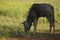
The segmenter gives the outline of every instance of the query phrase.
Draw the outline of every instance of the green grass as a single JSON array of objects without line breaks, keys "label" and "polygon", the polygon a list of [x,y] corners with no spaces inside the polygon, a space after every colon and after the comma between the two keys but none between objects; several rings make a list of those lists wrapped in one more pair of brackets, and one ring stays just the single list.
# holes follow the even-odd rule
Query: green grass
[{"label": "green grass", "polygon": [[[11,35],[13,36],[16,35],[14,36],[21,35],[25,34],[20,32],[24,31],[24,28],[22,24],[21,23],[26,20],[28,13],[29,9],[33,3],[48,3],[54,6],[55,12],[55,22],[56,32],[60,32],[60,0],[55,1],[57,0],[49,0],[43,1],[45,0],[38,0],[36,1],[32,0],[34,1],[27,0],[25,1],[14,1],[16,2],[12,1],[0,1],[0,36],[7,36]],[[43,18],[41,17],[38,22],[37,28],[37,32],[47,32],[45,31],[49,30],[49,24],[46,18]],[[31,30],[32,32],[34,28],[32,24]]]}]

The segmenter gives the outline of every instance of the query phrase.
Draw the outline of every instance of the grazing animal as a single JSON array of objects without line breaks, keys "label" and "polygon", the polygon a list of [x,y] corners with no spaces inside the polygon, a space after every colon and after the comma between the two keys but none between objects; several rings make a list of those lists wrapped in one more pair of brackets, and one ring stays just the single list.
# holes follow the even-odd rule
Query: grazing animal
[{"label": "grazing animal", "polygon": [[49,33],[50,32],[51,33],[53,27],[53,32],[55,32],[54,19],[54,7],[52,5],[48,4],[41,3],[43,4],[33,4],[28,13],[28,15],[26,21],[23,22],[24,28],[25,28],[25,32],[29,31],[32,24],[33,22],[34,26],[34,32],[36,32],[37,23],[40,16],[41,17],[46,17],[50,25]]}]

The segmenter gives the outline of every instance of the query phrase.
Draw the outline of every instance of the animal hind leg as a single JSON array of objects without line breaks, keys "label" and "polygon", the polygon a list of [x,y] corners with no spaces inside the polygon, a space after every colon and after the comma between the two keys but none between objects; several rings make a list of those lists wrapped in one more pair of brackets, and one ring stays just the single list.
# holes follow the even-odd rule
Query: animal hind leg
[{"label": "animal hind leg", "polygon": [[52,23],[53,29],[53,33],[55,33],[55,21],[53,17],[52,19]]},{"label": "animal hind leg", "polygon": [[53,29],[53,33],[55,33],[55,24],[54,17],[51,17],[50,25]]},{"label": "animal hind leg", "polygon": [[50,25],[49,33],[51,33],[53,24],[52,18],[51,17],[47,17],[47,19]]}]

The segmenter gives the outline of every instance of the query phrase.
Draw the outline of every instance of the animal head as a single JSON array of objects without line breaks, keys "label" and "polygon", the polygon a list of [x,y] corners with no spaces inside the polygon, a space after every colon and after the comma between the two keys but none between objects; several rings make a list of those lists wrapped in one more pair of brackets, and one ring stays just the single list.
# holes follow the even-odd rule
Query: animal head
[{"label": "animal head", "polygon": [[29,24],[28,26],[28,22],[25,21],[21,24],[23,24],[25,32],[29,31],[30,29]]}]

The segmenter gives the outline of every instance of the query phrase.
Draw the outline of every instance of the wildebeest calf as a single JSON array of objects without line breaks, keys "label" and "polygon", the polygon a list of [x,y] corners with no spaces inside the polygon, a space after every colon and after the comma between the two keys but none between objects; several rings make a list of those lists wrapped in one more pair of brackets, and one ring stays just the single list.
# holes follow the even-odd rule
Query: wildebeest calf
[{"label": "wildebeest calf", "polygon": [[32,24],[33,22],[34,26],[34,32],[36,32],[36,28],[39,17],[46,17],[50,25],[50,27],[49,31],[50,33],[53,27],[53,32],[55,32],[54,19],[54,7],[52,5],[48,4],[41,3],[43,4],[33,4],[29,11],[26,21],[23,22],[24,28],[25,28],[25,32],[29,31]]}]

